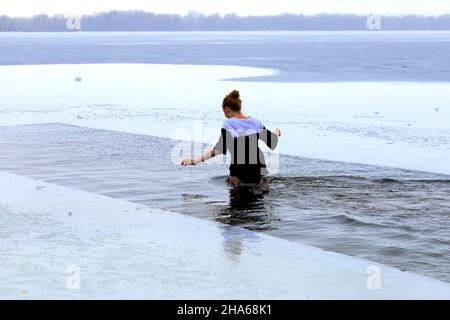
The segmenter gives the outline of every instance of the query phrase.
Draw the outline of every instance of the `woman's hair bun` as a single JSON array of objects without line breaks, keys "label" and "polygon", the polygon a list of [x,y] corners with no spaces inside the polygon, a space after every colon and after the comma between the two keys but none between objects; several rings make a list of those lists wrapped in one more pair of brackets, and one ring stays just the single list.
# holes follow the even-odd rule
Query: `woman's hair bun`
[{"label": "woman's hair bun", "polygon": [[241,101],[239,91],[235,90],[233,90],[224,98],[222,104],[222,108],[229,107],[231,110],[236,111],[240,111],[241,109]]},{"label": "woman's hair bun", "polygon": [[230,92],[229,96],[232,98],[237,99],[241,98],[240,97],[239,91],[235,90],[232,90],[234,91]]}]

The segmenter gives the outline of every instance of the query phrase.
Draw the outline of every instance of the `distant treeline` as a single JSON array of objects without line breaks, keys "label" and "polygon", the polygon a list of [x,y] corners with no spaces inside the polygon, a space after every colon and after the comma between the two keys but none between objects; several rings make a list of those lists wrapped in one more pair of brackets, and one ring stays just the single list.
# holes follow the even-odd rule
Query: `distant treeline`
[{"label": "distant treeline", "polygon": [[[367,30],[367,16],[348,14],[341,15],[337,14],[321,14],[312,16],[292,14],[287,14],[271,16],[239,16],[232,14],[222,16],[217,14],[211,15],[205,15],[197,13],[191,13],[182,16],[171,14],[157,14],[141,11],[111,11],[90,15],[82,16],[68,23],[69,17],[62,15],[48,16],[43,14],[30,17],[18,17],[0,16],[0,31],[78,31],[78,21],[82,31],[193,31],[262,30]],[[450,30],[450,14],[435,17],[414,15],[398,16],[380,16],[381,30]]]}]

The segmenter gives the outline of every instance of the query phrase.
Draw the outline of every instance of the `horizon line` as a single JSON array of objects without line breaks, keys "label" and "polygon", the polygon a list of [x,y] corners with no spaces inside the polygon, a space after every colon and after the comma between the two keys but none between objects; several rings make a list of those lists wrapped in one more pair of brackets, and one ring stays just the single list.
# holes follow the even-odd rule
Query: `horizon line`
[{"label": "horizon line", "polygon": [[336,13],[324,12],[312,14],[302,13],[290,13],[292,12],[279,13],[271,15],[255,15],[231,13],[205,13],[193,10],[183,14],[166,12],[168,13],[150,11],[139,9],[119,10],[111,9],[113,10],[101,11],[96,11],[91,13],[70,15],[66,13],[59,13],[49,14],[44,12],[31,15],[16,15],[0,14],[0,16],[11,18],[31,18],[44,15],[48,17],[75,17],[92,16],[115,12],[125,13],[128,12],[135,12],[159,15],[167,15],[185,17],[185,16],[196,15],[205,17],[216,16],[224,17],[229,16],[235,16],[243,18],[250,17],[278,17],[287,15],[296,16],[316,17],[319,16],[348,16],[367,17],[371,16],[390,17],[394,17],[398,18],[407,17],[436,18],[450,16],[450,12],[438,14],[419,14],[415,13],[401,14],[388,14],[368,13],[364,14],[360,13]]}]

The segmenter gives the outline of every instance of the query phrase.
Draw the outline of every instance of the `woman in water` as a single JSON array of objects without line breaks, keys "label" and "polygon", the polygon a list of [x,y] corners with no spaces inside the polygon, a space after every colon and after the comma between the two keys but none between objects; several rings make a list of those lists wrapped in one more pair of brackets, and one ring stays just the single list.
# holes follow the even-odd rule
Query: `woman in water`
[{"label": "woman in water", "polygon": [[180,163],[184,166],[197,164],[207,160],[219,154],[225,154],[229,151],[231,156],[230,174],[227,180],[230,183],[236,185],[240,183],[253,183],[262,184],[265,180],[265,176],[267,171],[263,152],[259,149],[258,140],[263,140],[272,151],[276,148],[278,141],[278,137],[282,134],[278,128],[272,132],[266,129],[258,119],[244,115],[241,111],[241,100],[238,90],[234,90],[223,99],[222,108],[226,119],[223,124],[220,138],[215,147],[209,149],[203,155],[190,159],[185,159]]}]

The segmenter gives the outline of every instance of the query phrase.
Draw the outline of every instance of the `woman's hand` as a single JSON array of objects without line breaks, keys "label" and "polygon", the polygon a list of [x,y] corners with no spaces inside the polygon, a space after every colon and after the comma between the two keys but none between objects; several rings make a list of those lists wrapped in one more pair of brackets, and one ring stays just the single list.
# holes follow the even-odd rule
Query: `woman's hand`
[{"label": "woman's hand", "polygon": [[182,166],[195,165],[196,165],[205,161],[211,158],[216,156],[217,154],[214,148],[210,148],[202,155],[195,158],[187,159],[183,159],[181,163]]},{"label": "woman's hand", "polygon": [[183,159],[181,163],[182,166],[195,165],[196,165],[195,160],[193,159]]},{"label": "woman's hand", "polygon": [[281,132],[279,128],[277,128],[273,130],[273,133],[280,137],[281,136]]}]

